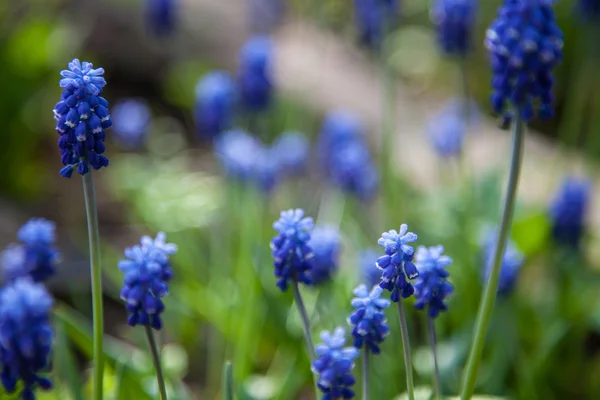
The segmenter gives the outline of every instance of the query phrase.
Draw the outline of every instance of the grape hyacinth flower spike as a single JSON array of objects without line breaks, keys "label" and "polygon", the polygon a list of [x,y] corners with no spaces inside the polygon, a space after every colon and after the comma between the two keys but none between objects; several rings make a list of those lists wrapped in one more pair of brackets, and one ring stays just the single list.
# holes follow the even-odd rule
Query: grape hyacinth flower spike
[{"label": "grape hyacinth flower spike", "polygon": [[310,273],[311,284],[317,286],[329,281],[337,270],[338,266],[341,242],[338,228],[328,225],[317,225],[312,232],[308,245],[313,252],[312,265]]},{"label": "grape hyacinth flower spike", "polygon": [[578,249],[585,230],[586,217],[590,201],[591,183],[590,179],[580,179],[573,177],[568,177],[563,182],[551,203],[549,212],[552,224],[552,234],[557,244],[564,244],[573,249]]},{"label": "grape hyacinth flower spike", "polygon": [[[518,275],[525,259],[523,253],[519,250],[514,242],[509,239],[506,244],[506,249],[503,254],[498,282],[498,287],[497,292],[498,296],[505,297],[509,295],[513,290],[517,281]],[[483,247],[483,257],[484,267],[482,275],[483,283],[488,282],[490,277],[494,253],[496,237],[490,233]]]},{"label": "grape hyacinth flower spike", "polygon": [[0,362],[1,368],[0,379],[6,391],[12,393],[17,390],[17,382],[22,382],[23,387],[20,397],[25,400],[35,400],[34,390],[39,387],[45,390],[52,388],[52,382],[40,374],[50,366],[51,348],[53,333],[50,321],[50,316],[53,300],[42,284],[35,283],[28,278],[18,278],[3,288],[0,292]]},{"label": "grape hyacinth flower spike", "polygon": [[241,50],[238,77],[239,88],[242,106],[246,109],[255,112],[265,111],[271,105],[273,94],[273,74],[272,65],[273,61],[274,45],[272,39],[266,35],[258,35],[249,39],[244,45]]},{"label": "grape hyacinth flower spike", "polygon": [[446,55],[464,58],[471,49],[472,45],[472,35],[475,27],[476,9],[476,0],[435,0],[432,6],[431,15],[431,19],[436,28],[437,39],[440,47]]},{"label": "grape hyacinth flower spike", "polygon": [[372,287],[379,284],[381,279],[381,272],[377,266],[377,260],[379,256],[379,252],[374,249],[367,249],[361,251],[358,255],[358,264],[359,282],[364,284],[368,287]]},{"label": "grape hyacinth flower spike", "polygon": [[236,90],[235,83],[230,74],[224,71],[213,71],[202,77],[198,83],[195,90],[195,97],[194,115],[197,133],[200,137],[212,139],[216,137],[222,132],[231,128],[233,123],[236,101]]},{"label": "grape hyacinth flower spike", "polygon": [[113,138],[122,149],[129,150],[135,150],[139,149],[143,146],[147,136],[149,126],[151,122],[151,112],[147,103],[143,99],[130,98],[121,101],[114,106],[111,114],[113,122]]},{"label": "grape hyacinth flower spike", "polygon": [[176,26],[177,22],[177,15],[178,0],[146,0],[146,6],[145,12],[146,16],[146,23],[149,31],[156,36],[161,37],[167,36],[172,33]]},{"label": "grape hyacinth flower spike", "polygon": [[166,390],[156,343],[151,328],[159,330],[163,327],[160,315],[164,310],[164,305],[161,299],[168,294],[168,283],[172,276],[172,271],[169,257],[177,253],[177,246],[166,242],[166,235],[160,231],[154,239],[146,235],[141,238],[141,243],[125,250],[125,259],[119,262],[119,269],[124,271],[124,285],[121,291],[121,297],[126,303],[126,308],[129,314],[127,323],[132,326],[140,325],[144,326],[152,355],[162,400],[166,400]]},{"label": "grape hyacinth flower spike", "polygon": [[398,0],[354,0],[354,10],[356,25],[359,35],[360,41],[365,45],[375,49],[379,49],[385,39],[386,34],[392,27],[393,22],[399,15],[400,9]]}]

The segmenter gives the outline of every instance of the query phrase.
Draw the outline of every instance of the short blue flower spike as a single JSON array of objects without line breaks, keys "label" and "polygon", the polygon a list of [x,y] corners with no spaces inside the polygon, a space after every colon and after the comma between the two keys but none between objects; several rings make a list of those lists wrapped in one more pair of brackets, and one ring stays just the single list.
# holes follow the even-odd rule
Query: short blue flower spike
[{"label": "short blue flower spike", "polygon": [[296,174],[305,170],[309,155],[310,150],[310,146],[306,136],[298,132],[283,132],[276,140],[272,147],[274,153],[277,157],[282,170],[284,172],[288,174]]},{"label": "short blue flower spike", "polygon": [[222,132],[231,128],[233,123],[237,97],[235,83],[233,78],[228,72],[222,71],[213,71],[202,77],[198,83],[195,90],[196,97],[195,101],[194,112],[197,134],[203,138],[214,138]]},{"label": "short blue flower spike", "polygon": [[457,157],[462,150],[469,125],[476,125],[478,121],[478,117],[479,111],[475,102],[471,101],[468,107],[468,119],[466,118],[465,105],[464,101],[457,99],[451,99],[429,122],[427,128],[429,142],[437,155],[443,158]]},{"label": "short blue flower spike", "polygon": [[46,390],[52,388],[52,382],[39,374],[48,369],[53,338],[53,333],[50,321],[50,313],[53,301],[43,285],[35,283],[27,278],[19,278],[3,288],[0,294],[0,362],[1,368],[0,379],[8,394],[16,391],[18,382],[22,382],[23,387],[20,398],[27,400],[35,400],[34,390],[38,387]]},{"label": "short blue flower spike", "polygon": [[390,304],[389,300],[380,298],[384,290],[375,285],[369,293],[366,285],[360,284],[354,291],[355,298],[351,301],[351,306],[356,309],[350,315],[347,322],[353,326],[352,335],[354,339],[354,346],[360,349],[364,347],[374,354],[379,354],[381,350],[379,346],[388,335],[390,331],[384,311]]},{"label": "short blue flower spike", "polygon": [[147,25],[150,32],[159,37],[166,36],[172,33],[176,26],[177,20],[176,16],[177,10],[177,4],[179,0],[146,0],[146,7],[145,12]]},{"label": "short blue flower spike", "polygon": [[242,48],[240,55],[240,63],[238,73],[239,88],[242,105],[247,109],[253,111],[263,111],[269,107],[272,101],[273,93],[273,73],[272,69],[274,46],[272,39],[268,36],[264,35],[259,35],[251,38],[246,42]]},{"label": "short blue flower spike", "polygon": [[379,252],[374,249],[367,249],[362,251],[358,255],[358,261],[359,281],[364,284],[368,287],[372,287],[380,283],[381,277],[381,270],[377,266],[377,260],[379,256]]},{"label": "short blue flower spike", "polygon": [[320,336],[323,343],[316,346],[317,359],[312,362],[312,371],[319,376],[317,383],[318,387],[324,394],[321,400],[348,399],[354,398],[354,392],[350,387],[355,383],[355,379],[352,374],[352,370],[354,367],[354,360],[359,356],[359,351],[354,347],[344,347],[346,341],[345,336],[345,332],[343,328],[339,327],[332,333],[327,331],[323,331]]},{"label": "short blue flower spike", "polygon": [[282,291],[286,291],[290,280],[294,280],[301,283],[307,284],[311,284],[310,273],[313,263],[313,253],[308,244],[311,238],[311,233],[314,227],[314,223],[311,217],[304,217],[304,211],[300,209],[291,209],[286,211],[282,211],[280,215],[280,219],[273,224],[273,228],[279,233],[271,241],[270,245],[274,259],[275,275],[278,278],[277,285]]},{"label": "short blue flower spike", "polygon": [[[509,240],[503,255],[501,266],[497,293],[501,296],[508,296],[513,290],[517,280],[519,272],[524,262],[524,255],[521,253],[512,240]],[[489,231],[483,246],[483,257],[484,267],[482,276],[484,281],[488,282],[494,255],[496,242],[494,233]]]},{"label": "short blue flower spike", "polygon": [[590,200],[591,181],[587,179],[578,179],[574,177],[568,177],[563,182],[559,190],[553,199],[550,206],[550,214],[552,225],[552,233],[555,240],[560,244],[565,244],[573,248],[578,248],[585,230],[586,217]]},{"label": "short blue flower spike", "polygon": [[415,308],[422,310],[428,307],[428,313],[431,318],[436,318],[441,311],[447,311],[447,306],[443,301],[453,293],[454,288],[447,280],[449,273],[444,269],[452,263],[452,259],[444,254],[444,246],[425,247],[421,245],[416,252],[416,262],[419,272],[419,276],[414,283],[415,293]]},{"label": "short blue flower spike", "polygon": [[354,9],[357,28],[359,32],[361,42],[368,46],[376,49],[380,47],[385,37],[386,29],[391,29],[394,21],[399,15],[399,0],[354,0]]},{"label": "short blue flower spike", "polygon": [[147,103],[141,99],[129,98],[119,102],[112,108],[113,132],[113,137],[120,147],[126,150],[135,150],[140,148],[145,142],[151,120],[151,112]]},{"label": "short blue flower spike", "polygon": [[402,224],[398,232],[394,230],[384,232],[378,242],[385,250],[385,255],[379,257],[377,261],[377,267],[382,271],[380,287],[389,290],[391,293],[390,299],[394,302],[398,302],[401,296],[404,298],[408,298],[414,293],[414,289],[411,283],[407,281],[418,277],[419,273],[416,267],[413,263],[414,248],[407,244],[417,240],[418,236],[412,232],[408,232],[408,225]]},{"label": "short blue flower spike", "polygon": [[431,18],[436,28],[437,37],[440,47],[445,54],[452,56],[465,57],[472,46],[472,37],[475,24],[477,5],[475,0],[435,0],[432,7],[431,14]]},{"label": "short blue flower spike", "polygon": [[166,242],[166,235],[160,231],[154,240],[147,235],[141,238],[141,245],[136,245],[125,250],[125,259],[120,261],[118,266],[124,273],[124,285],[121,291],[121,297],[126,303],[126,308],[129,314],[127,323],[132,326],[140,325],[149,326],[157,330],[162,329],[162,322],[160,315],[164,310],[164,305],[161,299],[168,294],[168,282],[172,276],[172,271],[169,257],[177,252],[177,246]]},{"label": "short blue flower spike", "polygon": [[313,255],[312,267],[310,273],[312,284],[317,285],[330,281],[333,275],[338,270],[339,257],[341,242],[340,234],[338,229],[332,226],[326,225],[317,225],[311,233],[311,238],[307,245],[312,249]]},{"label": "short blue flower spike", "polygon": [[69,69],[61,71],[62,78],[59,83],[64,89],[60,100],[55,106],[53,111],[56,121],[56,130],[59,134],[58,146],[60,150],[62,163],[66,166],[60,170],[60,174],[68,179],[76,168],[80,175],[88,174],[90,164],[95,170],[108,166],[108,160],[103,154],[105,150],[105,129],[111,127],[112,123],[108,108],[108,102],[100,95],[106,82],[102,76],[104,72],[103,68],[93,69],[92,63],[86,62],[81,63],[77,58],[68,64]]}]

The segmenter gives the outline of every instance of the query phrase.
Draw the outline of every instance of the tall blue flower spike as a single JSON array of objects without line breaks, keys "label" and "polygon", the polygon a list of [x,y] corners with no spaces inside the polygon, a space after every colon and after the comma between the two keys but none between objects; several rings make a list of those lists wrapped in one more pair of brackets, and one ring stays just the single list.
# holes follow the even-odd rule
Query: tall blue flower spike
[{"label": "tall blue flower spike", "polygon": [[562,184],[552,201],[550,207],[550,215],[552,223],[552,233],[555,240],[561,244],[565,244],[573,248],[578,248],[585,229],[586,217],[590,200],[591,181],[587,179],[578,179],[574,177],[567,177]]},{"label": "tall blue flower spike", "polygon": [[375,48],[379,48],[384,40],[386,30],[391,28],[394,21],[399,15],[399,0],[354,0],[354,10],[356,23],[361,42],[368,46]]},{"label": "tall blue flower spike", "polygon": [[43,285],[32,282],[29,278],[19,278],[3,288],[0,294],[0,362],[1,368],[0,379],[8,394],[16,391],[18,382],[22,382],[23,387],[20,398],[26,400],[35,400],[34,390],[39,387],[45,390],[52,388],[52,382],[40,374],[49,368],[53,333],[50,321],[50,313],[53,301]]},{"label": "tall blue flower spike", "polygon": [[554,84],[553,70],[562,59],[563,35],[556,22],[551,0],[505,0],[498,12],[496,19],[487,31],[485,43],[490,55],[493,74],[492,85],[494,90],[491,100],[494,111],[502,115],[506,120],[510,120],[513,111],[510,106],[518,110],[522,118],[526,121],[533,119],[536,113],[542,118],[550,118],[553,114],[553,97],[552,92]]},{"label": "tall blue flower spike", "polygon": [[330,280],[338,268],[341,240],[339,230],[335,227],[328,225],[317,225],[311,233],[311,238],[307,245],[312,249],[313,255],[312,267],[310,273],[312,284],[319,285]]},{"label": "tall blue flower spike", "polygon": [[124,253],[126,258],[120,261],[118,266],[124,273],[124,285],[121,291],[121,297],[126,303],[126,308],[129,314],[127,323],[132,326],[140,325],[149,326],[157,330],[162,329],[162,323],[160,315],[164,310],[164,305],[161,299],[168,294],[168,282],[172,276],[172,271],[169,257],[177,252],[177,246],[166,242],[166,235],[160,231],[154,240],[147,235],[141,238],[141,244],[126,249]]},{"label": "tall blue flower spike", "polygon": [[309,155],[310,147],[306,136],[298,132],[284,132],[277,138],[272,147],[274,153],[277,157],[283,172],[290,174],[296,174],[305,170]]},{"label": "tall blue flower spike", "polygon": [[262,111],[268,108],[272,102],[273,92],[273,73],[272,69],[273,59],[273,49],[274,45],[272,40],[269,36],[263,35],[259,35],[251,38],[244,44],[240,54],[240,62],[238,74],[239,88],[242,105],[247,109],[253,111]]},{"label": "tall blue flower spike", "polygon": [[390,299],[394,302],[398,302],[401,296],[404,298],[408,298],[414,293],[414,289],[411,283],[406,280],[416,279],[419,275],[417,268],[412,261],[414,256],[414,249],[408,244],[417,240],[418,236],[412,232],[408,232],[408,225],[402,224],[398,232],[393,230],[383,233],[378,242],[385,250],[385,255],[379,257],[377,261],[377,267],[382,271],[380,287],[389,290],[391,293]]},{"label": "tall blue flower spike", "polygon": [[234,80],[228,72],[222,71],[213,71],[202,77],[198,83],[195,90],[195,101],[194,114],[197,132],[201,137],[208,138],[214,138],[222,132],[232,127],[234,121],[234,117],[236,102],[236,88]]},{"label": "tall blue flower spike", "polygon": [[60,174],[65,177],[70,178],[75,168],[80,175],[88,173],[90,164],[96,170],[108,165],[109,161],[103,154],[105,150],[104,142],[106,129],[110,127],[112,123],[108,110],[108,102],[100,95],[106,82],[102,76],[104,72],[103,68],[94,69],[92,64],[88,62],[81,63],[78,59],[74,59],[68,66],[68,70],[61,71],[62,78],[59,83],[63,90],[60,101],[56,105],[53,110],[56,121],[56,130],[59,134],[58,146],[60,150],[62,163],[66,166],[60,170]]},{"label": "tall blue flower spike", "polygon": [[415,308],[422,310],[428,307],[428,313],[431,318],[436,318],[441,311],[447,311],[447,306],[443,301],[453,293],[454,288],[447,280],[449,274],[445,268],[452,264],[452,260],[449,256],[443,255],[444,247],[440,245],[428,248],[423,246],[419,247],[416,254],[416,265],[418,266],[419,276],[416,280],[414,285],[415,289]]},{"label": "tall blue flower spike", "polygon": [[354,339],[354,346],[360,349],[364,347],[374,354],[379,354],[381,350],[379,346],[388,335],[390,331],[384,311],[390,304],[389,300],[380,298],[384,290],[375,285],[369,293],[366,285],[360,284],[354,291],[355,298],[352,300],[351,305],[355,310],[350,315],[347,322],[353,326],[352,335]]},{"label": "tall blue flower spike", "polygon": [[[513,241],[509,239],[506,248],[504,252],[501,267],[497,294],[503,296],[508,296],[513,290],[517,280],[519,272],[524,262],[524,256],[515,245]],[[496,239],[494,232],[489,232],[483,246],[483,257],[484,267],[482,276],[485,282],[489,279],[495,248]]]},{"label": "tall blue flower spike", "polygon": [[0,259],[4,275],[7,280],[12,280],[22,277],[28,276],[35,282],[43,282],[55,274],[55,267],[59,257],[59,252],[53,245],[55,241],[55,223],[42,218],[34,218],[29,221],[19,229],[17,236],[21,244],[13,244],[8,246],[1,254]]},{"label": "tall blue flower spike", "polygon": [[311,233],[314,227],[314,223],[311,217],[304,217],[304,211],[300,209],[291,209],[286,211],[282,211],[279,219],[273,224],[273,228],[279,233],[271,241],[270,245],[274,259],[275,275],[278,278],[277,285],[282,291],[286,291],[290,280],[295,280],[301,283],[307,284],[311,284],[310,273],[313,263],[313,253],[308,244],[311,238]]},{"label": "tall blue flower spike", "polygon": [[144,143],[148,134],[148,130],[151,120],[151,112],[147,103],[141,99],[129,98],[119,102],[112,108],[113,132],[113,137],[120,147],[126,150],[135,150],[140,148]]},{"label": "tall blue flower spike", "polygon": [[448,55],[453,56],[464,57],[471,50],[472,44],[472,37],[475,26],[477,7],[476,0],[435,0],[432,7],[431,14],[431,18],[436,28],[438,42],[442,51]]},{"label": "tall blue flower spike", "polygon": [[354,398],[354,392],[350,387],[355,383],[355,379],[352,374],[352,370],[354,367],[354,360],[359,356],[359,351],[354,347],[344,347],[346,341],[345,336],[345,332],[343,328],[339,327],[332,333],[327,331],[323,331],[320,336],[323,343],[316,346],[316,351],[317,357],[312,363],[312,369],[319,377],[317,383],[318,387],[324,394],[321,400],[346,399]]},{"label": "tall blue flower spike", "polygon": [[379,284],[381,277],[381,270],[377,266],[377,260],[379,256],[379,252],[374,249],[367,249],[359,252],[358,257],[358,263],[359,281],[369,287]]},{"label": "tall blue flower spike", "polygon": [[145,11],[146,17],[146,22],[149,30],[155,35],[159,37],[166,36],[173,32],[177,22],[176,14],[177,12],[177,2],[180,0],[146,0],[146,7]]}]

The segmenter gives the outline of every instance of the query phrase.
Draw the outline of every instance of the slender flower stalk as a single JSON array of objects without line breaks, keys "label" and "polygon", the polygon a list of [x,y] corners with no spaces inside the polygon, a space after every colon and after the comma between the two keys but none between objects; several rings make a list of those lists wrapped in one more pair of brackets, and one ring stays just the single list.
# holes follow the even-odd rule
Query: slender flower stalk
[{"label": "slender flower stalk", "polygon": [[292,284],[295,302],[297,306],[302,322],[304,334],[305,339],[307,347],[311,360],[315,360],[315,351],[311,336],[311,332],[310,321],[301,295],[299,289],[297,280],[293,280]]},{"label": "slender flower stalk", "polygon": [[166,387],[165,383],[158,350],[154,335],[150,326],[146,325],[145,327],[145,331],[151,353],[153,362],[155,368],[160,395],[162,400],[167,400],[167,396]]},{"label": "slender flower stalk", "polygon": [[369,400],[369,359],[370,357],[368,348],[365,348],[362,357],[362,375],[363,379],[362,386],[363,400]]},{"label": "slender flower stalk", "polygon": [[402,297],[397,302],[398,313],[399,317],[400,326],[403,349],[404,358],[406,374],[407,387],[407,391],[409,400],[414,400],[414,386],[412,366],[411,355],[410,343],[407,323],[405,315],[404,308],[402,302]]},{"label": "slender flower stalk", "polygon": [[433,317],[428,317],[428,328],[430,337],[430,341],[434,362],[434,398],[437,400],[441,400],[441,387],[440,382],[438,361],[437,352],[437,342],[435,326],[435,321]]}]

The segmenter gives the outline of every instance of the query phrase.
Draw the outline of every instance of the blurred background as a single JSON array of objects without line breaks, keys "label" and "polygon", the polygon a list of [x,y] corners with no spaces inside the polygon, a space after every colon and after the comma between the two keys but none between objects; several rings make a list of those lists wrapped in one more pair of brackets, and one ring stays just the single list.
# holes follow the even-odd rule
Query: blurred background
[{"label": "blurred background", "polygon": [[[106,69],[103,96],[108,100],[114,124],[105,141],[111,165],[95,174],[103,254],[108,362],[106,399],[156,399],[155,380],[141,329],[129,328],[119,292],[123,276],[116,266],[124,248],[135,244],[141,235],[164,231],[180,251],[173,259],[175,275],[165,302],[162,358],[172,399],[219,399],[223,361],[232,360],[238,399],[310,399],[312,382],[300,322],[291,293],[276,289],[268,241],[275,235],[272,225],[282,209],[301,208],[340,237],[326,276],[318,286],[303,289],[315,334],[345,323],[354,286],[370,282],[380,233],[406,223],[419,237],[417,245],[443,245],[455,262],[449,269],[455,290],[447,313],[437,319],[443,392],[456,395],[469,347],[485,269],[486,235],[498,222],[511,139],[489,107],[491,74],[483,39],[501,1],[478,2],[473,51],[461,62],[444,56],[439,49],[428,1],[403,0],[386,37],[377,43],[365,39],[354,4],[347,0],[4,0],[0,2],[0,118],[3,122],[0,160],[0,246],[14,242],[16,229],[33,216],[55,220],[62,261],[50,287],[56,298],[55,390],[39,398],[84,399],[90,394],[91,306],[85,211],[79,178],[63,179],[52,110],[60,96],[59,73],[75,57]],[[556,115],[552,120],[530,124],[512,237],[513,257],[505,260],[507,287],[497,301],[476,392],[504,399],[600,399],[600,255],[599,249],[600,211],[595,180],[600,152],[600,79],[597,74],[599,21],[582,18],[575,1],[561,0],[554,7],[565,37],[564,60],[556,72]],[[376,361],[372,377],[379,399],[402,398],[405,382],[396,315],[389,313],[392,332]],[[427,340],[425,314],[409,307],[409,323],[417,385],[427,399],[433,368]],[[332,155],[322,154],[329,131],[356,134],[358,145]],[[467,116],[451,112],[467,92],[470,99]],[[253,81],[254,68],[267,75]],[[214,121],[230,116],[225,126]],[[263,87],[269,93],[248,94]]]}]

